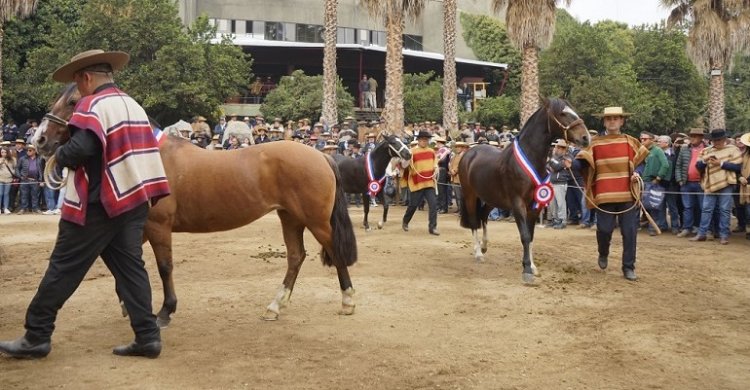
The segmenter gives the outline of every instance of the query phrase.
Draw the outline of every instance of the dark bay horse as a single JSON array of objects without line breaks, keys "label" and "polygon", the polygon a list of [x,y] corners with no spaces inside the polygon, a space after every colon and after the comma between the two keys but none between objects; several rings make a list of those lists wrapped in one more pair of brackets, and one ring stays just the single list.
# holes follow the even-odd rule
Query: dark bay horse
[{"label": "dark bay horse", "polygon": [[[273,142],[233,151],[212,151],[201,149],[180,138],[164,135],[166,139],[161,143],[160,152],[172,193],[150,209],[144,232],[144,242],[149,240],[154,251],[164,291],[164,303],[158,314],[159,326],[167,326],[176,307],[177,301],[172,274],[173,269],[172,232],[218,232],[245,226],[275,209],[281,221],[283,236],[287,251],[288,268],[282,285],[267,308],[263,318],[269,320],[277,319],[281,309],[288,304],[299,270],[306,256],[303,240],[303,232],[307,227],[322,246],[321,257],[324,265],[336,267],[342,295],[342,314],[353,314],[355,306],[353,298],[354,292],[347,267],[357,261],[357,245],[337,167],[331,158],[313,148],[290,141]],[[70,139],[67,123],[80,96],[75,83],[66,88],[38,128],[34,141],[43,156],[52,157],[55,149]]]},{"label": "dark bay horse", "polygon": [[354,159],[342,159],[338,164],[342,183],[345,193],[362,194],[364,210],[364,227],[370,231],[368,219],[370,200],[369,186],[373,179],[379,181],[380,190],[377,195],[383,207],[383,215],[382,220],[378,222],[378,229],[382,228],[387,219],[389,205],[385,198],[383,189],[386,169],[392,158],[397,157],[408,162],[411,158],[411,153],[408,146],[398,137],[394,135],[384,135],[384,139],[367,155]]},{"label": "dark bay horse", "polygon": [[[590,143],[589,133],[583,122],[563,99],[545,99],[543,106],[529,118],[511,147],[500,150],[488,145],[479,145],[468,150],[459,162],[459,175],[463,192],[463,200],[461,204],[461,226],[472,230],[475,257],[477,261],[482,261],[487,248],[487,222],[490,211],[496,207],[513,212],[524,250],[522,275],[524,282],[532,283],[537,272],[533,262],[532,243],[534,236],[535,222],[542,208],[535,208],[535,196],[548,197],[551,193],[551,187],[546,192],[536,184],[519,162],[519,157],[524,156],[528,164],[542,180],[547,176],[545,167],[550,146],[553,140],[561,138],[585,147]],[[481,245],[477,233],[481,225],[483,235]]]}]

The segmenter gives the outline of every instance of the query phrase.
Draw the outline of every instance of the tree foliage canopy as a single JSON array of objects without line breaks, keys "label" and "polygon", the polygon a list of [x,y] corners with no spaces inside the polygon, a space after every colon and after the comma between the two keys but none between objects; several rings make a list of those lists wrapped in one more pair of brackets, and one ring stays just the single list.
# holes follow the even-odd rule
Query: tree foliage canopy
[{"label": "tree foliage canopy", "polygon": [[404,108],[406,121],[411,122],[438,121],[442,120],[442,105],[436,102],[442,102],[442,78],[436,76],[434,72],[431,71],[426,73],[410,74],[404,74]]},{"label": "tree foliage canopy", "polygon": [[115,76],[117,83],[159,121],[167,123],[198,114],[209,117],[217,116],[220,104],[250,84],[252,60],[239,48],[226,41],[216,44],[209,42],[216,34],[205,17],[200,17],[189,29],[182,25],[175,2],[169,0],[50,0],[40,3],[37,12],[32,18],[9,22],[6,27],[7,43],[3,49],[5,97],[9,111],[18,119],[30,116],[40,117],[62,87],[49,77],[53,71],[78,52],[94,48],[127,51],[131,57],[130,64]]},{"label": "tree foliage canopy", "polygon": [[[286,120],[292,119],[309,118],[316,120],[321,117],[322,111],[323,91],[322,86],[323,76],[308,76],[301,70],[296,70],[289,76],[282,77],[277,87],[268,94],[260,110],[267,117],[279,117]],[[348,115],[353,115],[353,97],[343,86],[341,80],[337,78],[337,103],[339,124]]]}]

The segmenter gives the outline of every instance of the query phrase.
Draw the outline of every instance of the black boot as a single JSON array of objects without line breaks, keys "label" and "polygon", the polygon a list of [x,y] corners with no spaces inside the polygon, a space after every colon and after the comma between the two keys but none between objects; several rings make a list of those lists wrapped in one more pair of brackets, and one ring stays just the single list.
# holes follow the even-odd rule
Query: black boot
[{"label": "black boot", "polygon": [[0,342],[0,353],[3,353],[11,357],[19,359],[37,359],[45,357],[48,355],[51,349],[51,344],[49,341],[36,344],[30,343],[25,336],[12,341],[4,341]]},{"label": "black boot", "polygon": [[113,354],[121,356],[141,356],[149,358],[156,358],[160,355],[161,349],[161,342],[157,340],[152,342],[142,344],[135,342],[128,345],[120,346],[113,348]]}]

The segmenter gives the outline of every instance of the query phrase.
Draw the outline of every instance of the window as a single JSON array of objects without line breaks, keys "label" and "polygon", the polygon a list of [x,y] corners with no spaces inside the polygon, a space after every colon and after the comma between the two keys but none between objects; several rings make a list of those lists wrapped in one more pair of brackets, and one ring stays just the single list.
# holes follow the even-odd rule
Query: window
[{"label": "window", "polygon": [[216,21],[217,33],[222,34],[228,34],[231,32],[230,29],[230,21],[226,19],[216,19]]},{"label": "window", "polygon": [[252,24],[252,37],[256,39],[265,39],[265,22],[261,21],[254,21]]},{"label": "window", "polygon": [[253,33],[253,21],[251,21],[247,20],[246,22],[245,20],[245,29],[244,33],[248,35],[252,35]]},{"label": "window", "polygon": [[279,41],[283,40],[283,24],[278,22],[265,22],[265,34],[264,36],[266,40],[275,40]]},{"label": "window", "polygon": [[403,45],[404,49],[419,51],[423,51],[422,37],[420,36],[404,34],[403,37]]},{"label": "window", "polygon": [[370,37],[372,46],[373,45],[385,47],[386,45],[386,36],[385,32],[377,31],[370,31]]},{"label": "window", "polygon": [[296,27],[296,40],[300,42],[319,43],[324,43],[324,27],[319,25],[297,24]]},{"label": "window", "polygon": [[337,44],[353,44],[357,43],[356,41],[355,34],[356,30],[352,28],[347,28],[339,27],[337,31]]}]

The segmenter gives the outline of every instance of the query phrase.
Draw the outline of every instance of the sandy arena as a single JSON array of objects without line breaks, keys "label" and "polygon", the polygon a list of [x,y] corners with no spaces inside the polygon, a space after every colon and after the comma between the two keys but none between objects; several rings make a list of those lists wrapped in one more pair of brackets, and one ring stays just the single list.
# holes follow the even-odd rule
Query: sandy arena
[{"label": "sandy arena", "polygon": [[[320,265],[318,243],[306,232],[308,258],[297,281],[291,303],[275,323],[258,319],[278,289],[287,267],[278,219],[273,213],[244,228],[219,234],[175,234],[175,280],[179,302],[170,327],[162,331],[164,350],[159,360],[115,357],[110,348],[133,340],[128,321],[120,316],[112,276],[99,260],[59,315],[51,355],[39,361],[19,361],[0,356],[0,388],[135,389],[583,389],[747,389],[750,380],[750,265],[747,254],[750,242],[735,234],[727,247],[714,242],[692,243],[669,234],[657,238],[640,233],[636,283],[625,282],[620,271],[620,236],[616,233],[608,272],[597,270],[595,232],[572,227],[565,230],[537,229],[534,258],[542,274],[532,288],[521,283],[521,246],[514,223],[490,222],[490,243],[486,263],[476,264],[471,255],[470,232],[459,227],[456,215],[439,216],[440,237],[427,235],[426,212],[417,212],[407,234],[399,226],[405,208],[393,207],[386,229],[367,233],[361,228],[362,209],[351,209],[359,245],[359,262],[350,270],[356,293],[356,315],[337,316],[341,298],[335,271]],[[22,336],[24,312],[40,281],[57,232],[57,217],[37,215],[0,217],[0,340]],[[161,284],[150,247],[145,245],[145,257],[154,290],[154,311],[162,305]],[[381,207],[371,211],[371,223],[381,216]]]}]

